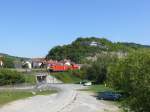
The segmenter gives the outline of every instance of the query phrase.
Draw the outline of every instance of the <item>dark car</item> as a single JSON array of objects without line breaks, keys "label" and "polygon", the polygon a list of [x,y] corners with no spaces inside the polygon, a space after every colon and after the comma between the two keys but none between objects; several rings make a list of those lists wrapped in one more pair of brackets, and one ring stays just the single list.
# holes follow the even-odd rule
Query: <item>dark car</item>
[{"label": "dark car", "polygon": [[119,100],[120,99],[122,95],[118,93],[107,91],[106,92],[102,92],[98,94],[98,99],[103,100],[114,100],[112,101]]}]

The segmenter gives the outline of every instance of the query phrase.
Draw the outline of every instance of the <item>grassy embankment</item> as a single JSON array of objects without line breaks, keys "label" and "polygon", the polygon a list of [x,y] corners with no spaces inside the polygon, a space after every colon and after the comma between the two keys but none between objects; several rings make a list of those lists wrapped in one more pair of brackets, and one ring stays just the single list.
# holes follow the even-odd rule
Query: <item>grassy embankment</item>
[{"label": "grassy embankment", "polygon": [[39,91],[35,92],[37,94],[33,94],[32,91],[18,91],[6,90],[4,91],[0,91],[0,106],[4,106],[3,105],[13,101],[26,98],[31,97],[38,95],[46,95],[56,93],[56,91],[52,90]]},{"label": "grassy embankment", "polygon": [[60,80],[65,83],[77,83],[81,81],[82,80],[78,77],[74,75],[70,72],[54,72],[56,73],[51,73],[51,75],[52,75],[59,80]]}]

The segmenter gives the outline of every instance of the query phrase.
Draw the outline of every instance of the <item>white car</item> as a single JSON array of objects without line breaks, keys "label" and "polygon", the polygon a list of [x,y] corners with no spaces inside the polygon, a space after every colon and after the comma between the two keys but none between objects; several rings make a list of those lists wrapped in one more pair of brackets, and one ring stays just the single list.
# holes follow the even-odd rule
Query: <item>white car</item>
[{"label": "white car", "polygon": [[86,86],[91,86],[92,84],[92,82],[87,82],[82,85]]}]

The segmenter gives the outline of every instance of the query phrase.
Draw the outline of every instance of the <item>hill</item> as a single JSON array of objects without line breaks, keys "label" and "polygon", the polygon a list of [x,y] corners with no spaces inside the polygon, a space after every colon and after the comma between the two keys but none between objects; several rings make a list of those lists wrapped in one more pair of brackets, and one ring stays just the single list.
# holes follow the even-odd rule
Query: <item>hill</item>
[{"label": "hill", "polygon": [[75,62],[78,63],[82,63],[85,58],[90,56],[92,57],[96,55],[101,53],[102,52],[121,52],[125,53],[130,52],[134,50],[145,49],[149,49],[150,47],[150,46],[144,45],[134,43],[116,42],[118,43],[111,42],[111,41],[104,38],[90,37],[85,38],[79,37],[81,38],[78,38],[70,44],[61,46],[56,46],[50,50],[46,57],[46,59],[62,60],[63,59],[70,59]]},{"label": "hill", "polygon": [[1,56],[13,59],[14,60],[23,60],[21,59],[25,60],[30,58],[23,57],[13,56],[8,54],[2,53],[0,53],[0,57]]},{"label": "hill", "polygon": [[8,54],[0,53],[0,56],[8,56]]}]

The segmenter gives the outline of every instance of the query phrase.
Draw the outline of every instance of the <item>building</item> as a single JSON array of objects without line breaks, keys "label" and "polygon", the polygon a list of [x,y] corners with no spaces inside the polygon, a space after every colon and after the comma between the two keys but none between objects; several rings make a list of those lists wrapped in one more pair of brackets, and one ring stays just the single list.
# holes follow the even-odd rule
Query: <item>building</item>
[{"label": "building", "polygon": [[46,62],[45,58],[33,58],[31,59],[32,63],[32,67],[35,68],[42,68],[45,64],[46,66]]},{"label": "building", "polygon": [[99,43],[94,41],[88,44],[91,46],[99,46],[101,44]]},{"label": "building", "polygon": [[32,63],[29,61],[25,61],[22,63],[22,67],[28,69],[32,69]]}]

